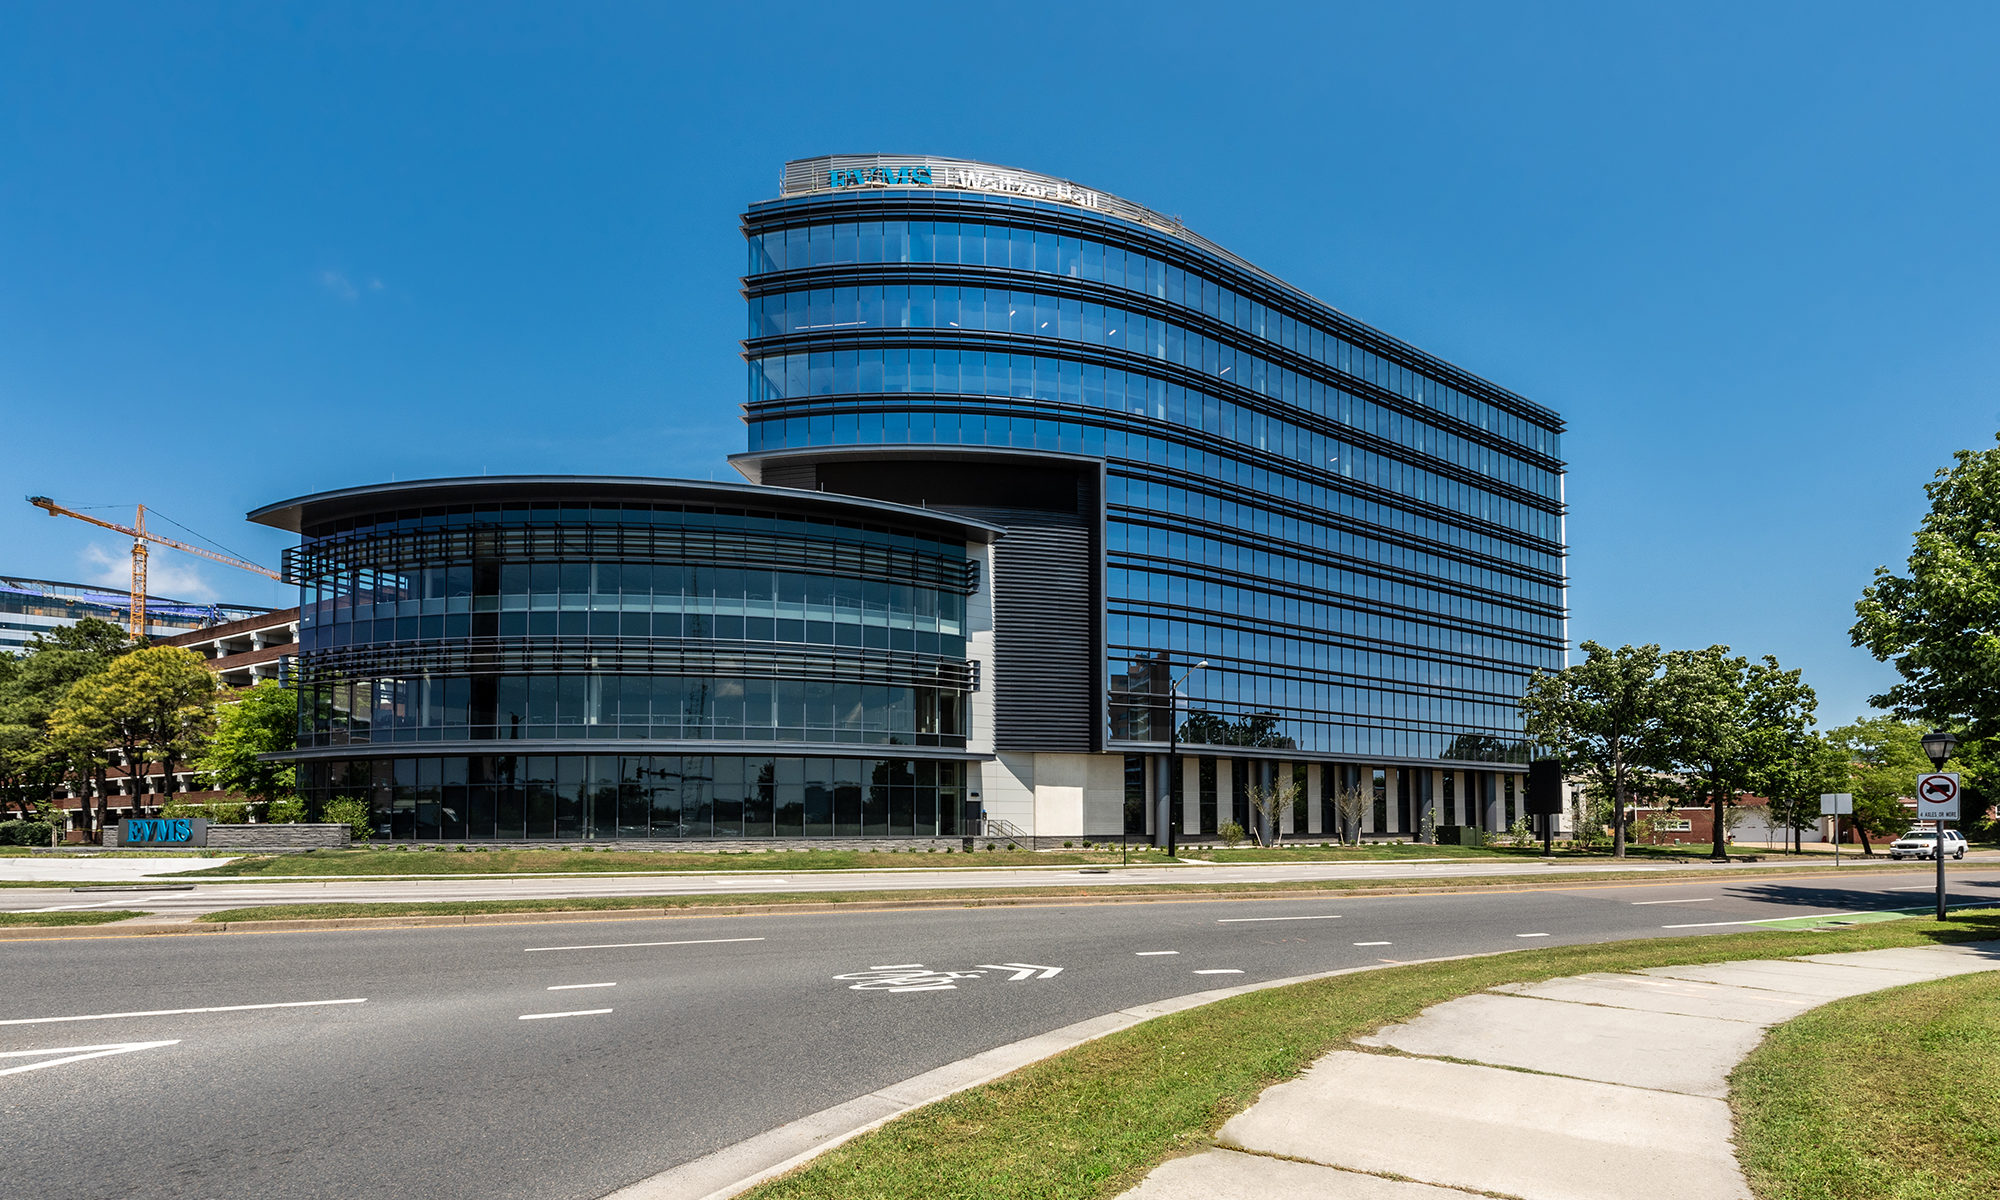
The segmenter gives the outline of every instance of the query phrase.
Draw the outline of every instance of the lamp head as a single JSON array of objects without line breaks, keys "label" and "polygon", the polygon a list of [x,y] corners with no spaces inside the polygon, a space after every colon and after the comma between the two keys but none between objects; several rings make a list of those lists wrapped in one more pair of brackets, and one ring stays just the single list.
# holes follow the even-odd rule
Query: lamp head
[{"label": "lamp head", "polygon": [[1936,767],[1941,768],[1944,762],[1951,757],[1958,744],[1957,739],[1949,730],[1940,728],[1925,735],[1921,742],[1923,751]]}]

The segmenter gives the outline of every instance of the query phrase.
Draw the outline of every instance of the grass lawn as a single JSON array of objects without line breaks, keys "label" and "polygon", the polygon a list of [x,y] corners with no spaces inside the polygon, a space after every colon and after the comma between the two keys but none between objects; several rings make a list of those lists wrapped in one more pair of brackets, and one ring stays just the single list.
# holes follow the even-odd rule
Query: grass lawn
[{"label": "grass lawn", "polygon": [[0,928],[11,927],[70,926],[102,924],[145,915],[137,911],[109,910],[92,910],[49,913],[0,913]]},{"label": "grass lawn", "polygon": [[1763,1200],[1982,1200],[2000,1195],[2000,1132],[1992,1118],[2000,1106],[2000,977],[1977,974],[1857,996],[1808,1012],[1777,1028],[1731,1075],[1739,1154],[1756,1195]]},{"label": "grass lawn", "polygon": [[[817,850],[812,849],[706,853],[690,851],[599,851],[579,848],[390,850],[380,849],[326,850],[303,854],[249,856],[224,865],[184,873],[181,877],[248,877],[271,875],[321,875],[325,876],[619,872],[659,873],[745,871],[853,870],[857,869],[1117,865],[1121,860],[1119,850],[1064,850],[1039,852],[1004,849],[1004,840],[991,843],[1002,848],[987,852],[983,839],[974,852],[933,852]],[[1174,861],[1150,849],[1134,847],[1127,857],[1131,864],[1165,864]]]},{"label": "grass lawn", "polygon": [[[912,1196],[999,1200],[1080,1200],[1113,1197],[1133,1186],[1160,1160],[1203,1146],[1226,1120],[1249,1105],[1265,1088],[1294,1076],[1315,1059],[1384,1024],[1409,1018],[1431,1004],[1501,983],[1656,966],[2000,938],[2000,910],[1979,910],[1943,923],[1910,920],[1823,933],[1752,933],[1553,948],[1441,963],[1388,968],[1250,994],[1159,1019],[1068,1051],[996,1081],[913,1112],[827,1153],[798,1171],[745,1193],[755,1200],[900,1200]],[[1987,1129],[1990,1103],[1967,1116]]]}]

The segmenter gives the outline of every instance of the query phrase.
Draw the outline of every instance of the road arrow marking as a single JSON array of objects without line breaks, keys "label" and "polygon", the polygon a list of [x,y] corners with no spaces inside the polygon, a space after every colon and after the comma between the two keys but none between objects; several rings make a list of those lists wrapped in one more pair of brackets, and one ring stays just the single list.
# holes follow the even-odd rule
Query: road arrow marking
[{"label": "road arrow marking", "polygon": [[1009,982],[1018,982],[1034,979],[1050,979],[1060,973],[1064,968],[1016,963],[1006,964],[978,964],[981,969],[1012,972]]},{"label": "road arrow marking", "polygon": [[64,1056],[24,1065],[0,1069],[0,1076],[18,1074],[90,1059],[119,1055],[132,1052],[178,1044],[179,1039],[171,1040],[78,1046],[21,1051],[0,1052],[0,1059],[31,1057],[41,1055],[59,1055]]}]

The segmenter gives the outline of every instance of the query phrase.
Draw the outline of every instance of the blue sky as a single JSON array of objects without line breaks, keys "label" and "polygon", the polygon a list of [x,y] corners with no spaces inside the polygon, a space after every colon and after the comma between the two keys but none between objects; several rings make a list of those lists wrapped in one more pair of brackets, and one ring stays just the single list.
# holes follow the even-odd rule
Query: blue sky
[{"label": "blue sky", "polygon": [[[1998,10],[1972,5],[1125,4],[1019,7],[985,5],[130,5],[18,2],[0,11],[0,472],[0,573],[118,579],[124,543],[44,516],[15,497],[42,492],[76,505],[147,503],[225,545],[275,564],[284,537],[242,522],[245,510],[298,493],[396,478],[529,470],[732,477],[723,456],[743,447],[739,212],[773,193],[783,160],[871,149],[963,156],[1061,174],[1168,213],[1349,313],[1561,411],[1569,421],[1573,635],[1611,642],[1724,643],[1805,668],[1829,724],[1851,718],[1889,672],[1847,644],[1852,602],[1878,563],[1901,564],[1931,471],[2000,429],[2000,237],[1995,228]],[[281,604],[277,585],[166,552],[154,557],[156,591]]]}]

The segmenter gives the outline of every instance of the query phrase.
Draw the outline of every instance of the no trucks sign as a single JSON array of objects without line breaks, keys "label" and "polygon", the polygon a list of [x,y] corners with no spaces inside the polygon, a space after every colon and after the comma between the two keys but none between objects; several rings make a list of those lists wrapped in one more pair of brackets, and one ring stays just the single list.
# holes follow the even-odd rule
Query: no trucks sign
[{"label": "no trucks sign", "polygon": [[1936,773],[1920,775],[1917,782],[1917,815],[1919,819],[1958,821],[1960,805],[1960,776],[1956,773]]}]

